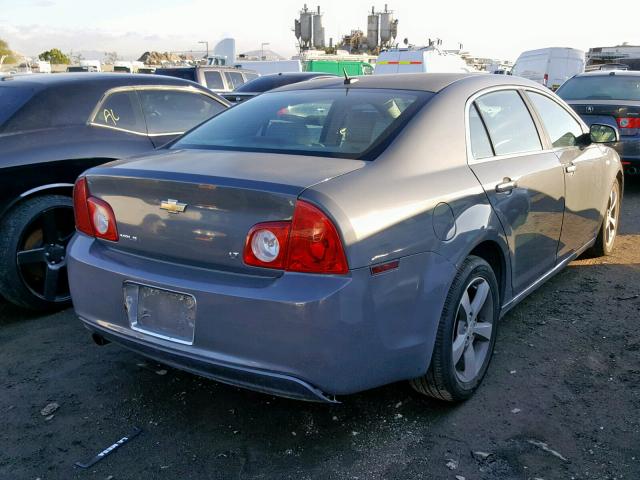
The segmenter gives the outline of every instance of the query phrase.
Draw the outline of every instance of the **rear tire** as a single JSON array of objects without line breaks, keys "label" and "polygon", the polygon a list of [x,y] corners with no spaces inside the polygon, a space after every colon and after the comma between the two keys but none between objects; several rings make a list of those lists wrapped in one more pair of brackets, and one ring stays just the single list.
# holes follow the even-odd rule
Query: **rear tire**
[{"label": "rear tire", "polygon": [[70,304],[70,296],[68,286],[66,268],[66,246],[74,232],[73,207],[71,198],[60,195],[46,195],[26,200],[10,211],[0,222],[0,294],[13,304],[25,308],[42,311],[64,308]]},{"label": "rear tire", "polygon": [[500,298],[497,280],[491,267],[487,262],[477,256],[469,256],[462,264],[449,290],[441,316],[431,361],[427,373],[423,376],[410,381],[413,388],[420,393],[441,400],[453,402],[466,400],[472,395],[482,381],[491,359],[496,338],[500,307]]},{"label": "rear tire", "polygon": [[608,256],[612,254],[618,229],[621,201],[620,182],[616,179],[613,184],[607,202],[604,218],[594,245],[588,251],[589,256],[596,257]]}]

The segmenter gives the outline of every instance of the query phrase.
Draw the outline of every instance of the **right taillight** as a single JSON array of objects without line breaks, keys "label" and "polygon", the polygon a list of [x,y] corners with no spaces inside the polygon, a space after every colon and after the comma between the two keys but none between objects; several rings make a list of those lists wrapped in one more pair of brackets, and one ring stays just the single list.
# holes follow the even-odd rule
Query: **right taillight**
[{"label": "right taillight", "polygon": [[616,118],[617,124],[620,129],[636,129],[640,128],[640,117],[623,117],[621,118]]},{"label": "right taillight", "polygon": [[300,200],[296,203],[292,222],[268,222],[257,224],[250,230],[245,243],[243,258],[246,264],[260,267],[282,269],[289,271],[312,273],[337,274],[348,274],[348,265],[340,237],[336,228],[332,222],[321,210],[307,202]]},{"label": "right taillight", "polygon": [[115,216],[111,207],[108,203],[103,200],[90,196],[87,182],[85,177],[81,177],[75,183],[73,195],[74,209],[76,228],[78,231],[90,236],[111,241],[118,241],[118,236]]},{"label": "right taillight", "polygon": [[287,265],[286,269],[290,271],[332,274],[344,274],[348,272],[348,266],[341,240],[336,228],[331,221],[321,210],[309,203],[299,200],[296,204],[292,224],[288,249]]}]

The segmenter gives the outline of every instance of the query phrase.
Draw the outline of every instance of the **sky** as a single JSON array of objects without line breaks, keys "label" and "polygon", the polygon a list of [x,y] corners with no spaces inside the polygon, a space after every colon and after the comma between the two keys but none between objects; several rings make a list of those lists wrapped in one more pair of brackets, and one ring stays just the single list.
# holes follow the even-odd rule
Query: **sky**
[{"label": "sky", "polygon": [[[208,41],[211,47],[223,37],[235,37],[238,52],[261,49],[261,43],[268,42],[268,48],[287,57],[296,53],[296,40],[292,31],[293,24],[305,0],[237,0],[230,2],[205,0],[0,0],[0,37],[8,42],[11,48],[19,53],[32,56],[54,47],[66,51],[115,51],[124,59],[136,58],[146,51],[181,51],[203,49],[198,41]],[[620,15],[603,19],[602,3],[591,0],[557,0],[553,2],[524,2],[516,0],[435,1],[421,0],[386,0],[398,20],[398,42],[408,37],[409,43],[425,46],[428,38],[442,38],[445,47],[455,48],[460,43],[475,56],[514,60],[524,50],[554,46],[563,46],[584,49],[595,46],[609,46],[626,42],[640,46],[640,30],[635,21],[624,21]],[[308,3],[314,10],[319,3],[323,12],[326,40],[333,36],[334,42],[353,29],[366,30],[366,17],[372,6],[379,10],[384,8],[384,2],[375,3],[369,0],[322,0],[318,3]],[[624,2],[624,18],[640,18],[640,1]]]}]

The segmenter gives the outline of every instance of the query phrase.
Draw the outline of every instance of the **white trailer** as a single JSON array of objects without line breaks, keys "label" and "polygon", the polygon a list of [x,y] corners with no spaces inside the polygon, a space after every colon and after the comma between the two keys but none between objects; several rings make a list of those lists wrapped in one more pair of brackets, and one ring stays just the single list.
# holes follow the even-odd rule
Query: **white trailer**
[{"label": "white trailer", "polygon": [[435,47],[426,47],[419,49],[408,48],[404,49],[393,49],[381,52],[376,63],[374,74],[421,73],[468,73],[474,71],[459,55],[445,52]]}]

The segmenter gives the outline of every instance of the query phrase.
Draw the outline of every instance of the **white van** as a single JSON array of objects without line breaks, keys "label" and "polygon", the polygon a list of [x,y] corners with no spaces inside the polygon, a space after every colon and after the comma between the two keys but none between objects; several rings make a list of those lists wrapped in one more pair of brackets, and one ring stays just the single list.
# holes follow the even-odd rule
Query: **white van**
[{"label": "white van", "polygon": [[455,54],[444,52],[434,47],[427,47],[420,49],[394,49],[381,52],[379,56],[373,74],[421,73],[419,72],[434,73],[468,73],[473,71],[460,56]]},{"label": "white van", "polygon": [[585,66],[585,55],[584,51],[572,48],[556,47],[527,51],[523,52],[516,61],[512,70],[512,74],[535,81],[555,91],[558,88],[568,79],[579,73],[584,72]]}]

